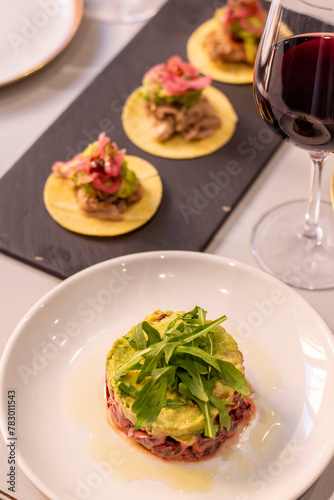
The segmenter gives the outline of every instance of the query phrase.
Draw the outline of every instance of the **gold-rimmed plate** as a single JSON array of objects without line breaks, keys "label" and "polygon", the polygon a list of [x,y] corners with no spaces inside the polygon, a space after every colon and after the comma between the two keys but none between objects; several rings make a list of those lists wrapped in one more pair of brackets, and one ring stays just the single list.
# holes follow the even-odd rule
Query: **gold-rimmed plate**
[{"label": "gold-rimmed plate", "polygon": [[83,0],[17,0],[13,2],[2,2],[0,6],[0,88],[13,83],[31,74],[45,66],[67,47],[79,28],[83,14]]}]

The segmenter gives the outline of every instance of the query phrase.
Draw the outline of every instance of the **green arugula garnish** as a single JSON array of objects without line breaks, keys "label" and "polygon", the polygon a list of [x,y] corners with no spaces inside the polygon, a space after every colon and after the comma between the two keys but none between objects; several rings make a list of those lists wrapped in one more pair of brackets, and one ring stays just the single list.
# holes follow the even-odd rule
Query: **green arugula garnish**
[{"label": "green arugula garnish", "polygon": [[[205,310],[197,306],[194,309],[178,317],[169,323],[162,336],[155,328],[145,321],[137,325],[127,339],[130,345],[137,351],[126,363],[121,366],[115,376],[115,380],[120,390],[125,394],[134,398],[132,409],[136,416],[135,429],[151,425],[157,418],[162,408],[178,408],[186,404],[178,399],[167,399],[167,388],[171,392],[176,392],[187,400],[191,400],[198,405],[204,417],[205,423],[204,436],[215,437],[218,427],[213,420],[212,412],[219,415],[219,423],[221,428],[230,429],[231,421],[227,406],[234,403],[223,401],[212,394],[217,380],[232,388],[237,392],[245,395],[249,395],[249,388],[243,374],[232,363],[219,359],[213,355],[213,329],[226,320],[226,316],[222,316],[216,320],[207,322]],[[121,380],[130,370],[139,370],[136,381],[137,387],[127,384]]]}]

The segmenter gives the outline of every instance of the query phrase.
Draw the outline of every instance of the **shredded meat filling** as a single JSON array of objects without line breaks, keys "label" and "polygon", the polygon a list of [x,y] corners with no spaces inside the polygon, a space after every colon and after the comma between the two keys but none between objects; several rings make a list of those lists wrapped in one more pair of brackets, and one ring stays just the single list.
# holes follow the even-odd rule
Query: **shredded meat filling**
[{"label": "shredded meat filling", "polygon": [[246,53],[243,41],[234,39],[223,29],[217,29],[209,33],[203,41],[203,45],[207,51],[211,59],[216,62],[238,62],[249,63]]},{"label": "shredded meat filling", "polygon": [[137,183],[136,191],[126,198],[120,198],[112,194],[106,195],[102,198],[87,196],[82,188],[78,188],[76,194],[77,201],[81,211],[84,215],[101,219],[112,220],[118,221],[123,219],[123,214],[128,205],[139,200],[142,195],[142,188],[139,180]]},{"label": "shredded meat filling", "polygon": [[189,108],[177,104],[163,105],[153,105],[149,103],[147,106],[147,111],[152,120],[153,130],[153,135],[158,141],[163,142],[167,140],[178,133],[182,135],[186,141],[191,141],[204,138],[213,134],[216,129],[220,127],[221,123],[220,119],[215,113],[211,105],[205,96],[201,96],[200,100],[194,105]]}]

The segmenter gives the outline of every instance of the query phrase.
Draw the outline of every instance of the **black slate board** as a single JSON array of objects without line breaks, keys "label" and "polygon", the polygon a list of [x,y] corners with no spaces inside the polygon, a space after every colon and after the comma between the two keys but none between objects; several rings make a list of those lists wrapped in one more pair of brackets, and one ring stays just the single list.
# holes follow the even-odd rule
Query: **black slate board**
[{"label": "black slate board", "polygon": [[[142,251],[170,249],[203,251],[217,230],[227,217],[229,212],[227,206],[233,209],[280,144],[280,140],[265,126],[254,104],[251,85],[228,85],[212,82],[229,97],[239,117],[237,128],[232,140],[220,150],[206,157],[188,160],[175,160],[161,159],[141,151],[127,139],[121,125],[121,111],[123,103],[132,90],[140,85],[143,73],[152,66],[176,54],[186,59],[186,41],[197,26],[213,15],[212,3],[200,0],[170,0],[161,10],[21,158],[0,181],[0,251],[61,278],[65,278],[86,267],[113,257]],[[106,130],[121,148],[125,147],[128,153],[143,157],[156,166],[162,178],[164,189],[162,202],[155,217],[144,226],[129,234],[111,238],[86,237],[69,232],[51,219],[44,207],[42,196],[44,184],[53,163],[58,160],[65,160],[96,138],[98,131]]]}]

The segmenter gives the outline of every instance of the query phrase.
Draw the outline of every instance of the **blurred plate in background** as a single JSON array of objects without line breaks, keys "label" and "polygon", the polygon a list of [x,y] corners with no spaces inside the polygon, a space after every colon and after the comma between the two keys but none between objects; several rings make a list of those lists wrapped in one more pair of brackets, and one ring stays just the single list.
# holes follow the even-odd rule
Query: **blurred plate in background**
[{"label": "blurred plate in background", "polygon": [[0,6],[0,87],[10,84],[27,76],[41,68],[54,59],[69,43],[77,31],[82,19],[83,11],[83,0],[17,0],[13,2],[3,2]]}]

